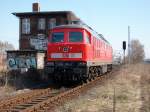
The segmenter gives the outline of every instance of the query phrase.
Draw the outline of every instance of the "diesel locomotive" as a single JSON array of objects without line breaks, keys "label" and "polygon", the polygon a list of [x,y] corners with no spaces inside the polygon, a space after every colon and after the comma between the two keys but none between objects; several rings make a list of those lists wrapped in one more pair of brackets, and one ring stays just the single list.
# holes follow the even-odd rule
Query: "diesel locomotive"
[{"label": "diesel locomotive", "polygon": [[45,65],[45,71],[47,75],[51,78],[56,81],[85,81],[93,79],[97,76],[101,75],[109,71],[111,71],[112,67],[112,51],[113,53],[112,47],[109,43],[103,36],[103,35],[96,32],[90,27],[84,24],[69,24],[67,25],[63,25],[57,26],[50,30],[49,32],[49,36],[48,43],[46,60]]}]

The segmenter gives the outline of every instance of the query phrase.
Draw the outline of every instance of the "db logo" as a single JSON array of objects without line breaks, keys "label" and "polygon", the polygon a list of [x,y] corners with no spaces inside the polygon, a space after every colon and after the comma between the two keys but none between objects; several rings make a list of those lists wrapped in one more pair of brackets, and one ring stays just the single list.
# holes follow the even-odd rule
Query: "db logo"
[{"label": "db logo", "polygon": [[68,52],[69,50],[69,48],[68,47],[64,47],[63,50],[64,52]]}]

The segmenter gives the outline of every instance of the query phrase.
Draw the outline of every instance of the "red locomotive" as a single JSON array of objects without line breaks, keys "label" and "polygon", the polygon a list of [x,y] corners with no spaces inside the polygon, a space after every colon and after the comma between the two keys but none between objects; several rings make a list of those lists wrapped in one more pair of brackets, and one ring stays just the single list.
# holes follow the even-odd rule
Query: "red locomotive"
[{"label": "red locomotive", "polygon": [[111,70],[112,66],[112,49],[111,45],[107,42],[101,34],[97,34],[96,32],[86,25],[82,24],[72,24],[68,25],[61,25],[51,29],[49,38],[48,42],[47,57],[45,66],[45,70],[48,75],[55,80],[64,81],[70,81],[68,80],[75,81],[87,81],[87,79],[91,79],[106,72]]}]

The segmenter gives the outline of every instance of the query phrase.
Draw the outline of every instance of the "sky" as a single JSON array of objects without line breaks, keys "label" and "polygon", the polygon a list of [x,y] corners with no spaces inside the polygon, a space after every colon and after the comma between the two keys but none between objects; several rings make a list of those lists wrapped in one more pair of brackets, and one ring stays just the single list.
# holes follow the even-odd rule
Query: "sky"
[{"label": "sky", "polygon": [[122,51],[122,41],[128,41],[128,26],[130,26],[131,31],[131,39],[138,39],[144,46],[146,57],[146,58],[150,58],[150,49],[149,51],[150,45],[150,0],[3,0],[0,4],[1,17],[0,18],[0,40],[3,41],[7,41],[15,46],[16,49],[18,49],[19,39],[19,19],[10,13],[17,12],[31,12],[32,10],[32,3],[37,2],[37,1],[40,3],[41,11],[60,11],[58,10],[65,11],[72,11],[87,24],[99,33],[103,34],[105,38],[109,41],[115,51],[123,52]]}]

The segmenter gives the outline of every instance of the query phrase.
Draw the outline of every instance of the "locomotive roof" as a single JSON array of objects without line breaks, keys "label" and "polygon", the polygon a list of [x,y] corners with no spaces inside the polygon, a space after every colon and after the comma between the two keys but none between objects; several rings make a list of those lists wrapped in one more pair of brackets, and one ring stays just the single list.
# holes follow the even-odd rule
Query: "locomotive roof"
[{"label": "locomotive roof", "polygon": [[104,37],[102,34],[99,34],[92,29],[92,28],[87,25],[82,23],[83,24],[72,24],[64,25],[60,25],[53,28],[82,28],[87,30],[91,33],[97,38],[99,38],[106,42],[106,43],[110,44]]}]

